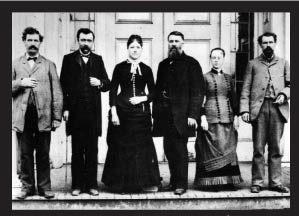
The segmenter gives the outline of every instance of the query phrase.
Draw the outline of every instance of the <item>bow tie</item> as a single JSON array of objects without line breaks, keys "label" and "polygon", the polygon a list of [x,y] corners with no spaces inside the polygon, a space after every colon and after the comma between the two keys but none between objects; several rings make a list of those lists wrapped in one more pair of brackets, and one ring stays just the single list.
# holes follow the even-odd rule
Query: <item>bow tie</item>
[{"label": "bow tie", "polygon": [[28,61],[32,60],[35,61],[37,60],[37,57],[28,57],[27,60]]},{"label": "bow tie", "polygon": [[86,55],[82,55],[81,53],[81,57],[89,58],[90,56],[90,54]]}]

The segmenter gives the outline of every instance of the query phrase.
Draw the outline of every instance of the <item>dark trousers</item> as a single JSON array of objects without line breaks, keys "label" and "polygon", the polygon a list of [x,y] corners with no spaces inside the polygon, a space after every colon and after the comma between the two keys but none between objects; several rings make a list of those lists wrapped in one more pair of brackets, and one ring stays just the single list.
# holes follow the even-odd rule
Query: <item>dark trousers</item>
[{"label": "dark trousers", "polygon": [[71,166],[72,174],[72,188],[75,189],[87,190],[90,189],[97,189],[97,179],[98,157],[98,136],[94,130],[89,127],[85,128],[76,129],[72,135],[72,162]]},{"label": "dark trousers", "polygon": [[256,120],[255,119],[252,123],[253,146],[254,148],[252,166],[252,184],[255,185],[263,186],[264,180],[265,170],[265,166],[264,155],[266,142],[268,145],[268,165],[269,185],[270,187],[280,185],[281,183],[281,159],[283,155],[281,151],[280,144],[281,138],[283,134],[284,126],[283,118],[278,110],[277,105],[273,104],[274,99],[269,99],[265,98],[259,114]]},{"label": "dark trousers", "polygon": [[50,173],[50,169],[49,154],[50,148],[51,132],[39,132],[37,124],[38,124],[38,118],[36,109],[34,105],[28,105],[27,110],[25,116],[25,124],[24,129],[22,133],[17,133],[17,137],[20,149],[21,167],[21,171],[20,175],[22,184],[22,191],[33,192],[35,191],[35,185],[34,162],[34,149],[35,151],[36,164],[37,180],[37,187],[39,192],[47,191],[51,190]]},{"label": "dark trousers", "polygon": [[165,133],[163,142],[164,146],[164,150],[166,157],[168,161],[170,173],[170,184],[177,188],[188,188],[188,152],[187,147],[188,137],[180,135],[175,126],[173,121],[173,117],[170,115],[168,118],[168,124]]}]

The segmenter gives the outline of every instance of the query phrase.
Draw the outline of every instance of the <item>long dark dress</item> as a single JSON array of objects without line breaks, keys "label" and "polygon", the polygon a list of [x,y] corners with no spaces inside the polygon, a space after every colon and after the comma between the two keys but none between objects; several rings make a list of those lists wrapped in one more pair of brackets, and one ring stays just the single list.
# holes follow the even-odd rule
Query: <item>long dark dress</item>
[{"label": "long dark dress", "polygon": [[213,70],[204,75],[206,87],[206,101],[204,105],[204,113],[206,116],[208,123],[208,131],[205,131],[199,128],[195,147],[196,151],[196,174],[194,184],[197,187],[216,185],[236,184],[243,181],[241,177],[236,151],[238,135],[236,130],[233,127],[234,115],[236,115],[238,110],[235,92],[231,76],[227,74],[223,73],[218,74],[218,72],[212,69]]},{"label": "long dark dress", "polygon": [[[158,186],[160,183],[160,175],[158,165],[156,152],[151,134],[152,127],[150,103],[154,95],[154,81],[152,71],[148,66],[141,62],[140,65],[141,75],[138,73],[133,77],[130,71],[131,65],[129,62],[125,61],[117,65],[114,70],[111,83],[110,98],[110,106],[116,106],[117,112],[120,122],[120,126],[114,126],[111,121],[111,113],[109,116],[109,122],[107,138],[108,150],[102,178],[102,181],[105,185],[123,192],[127,192],[138,191],[147,186]],[[149,92],[147,96],[149,101],[136,105],[132,105],[128,100],[134,96],[146,96],[145,88],[146,84]],[[117,95],[119,85],[122,91]]]}]

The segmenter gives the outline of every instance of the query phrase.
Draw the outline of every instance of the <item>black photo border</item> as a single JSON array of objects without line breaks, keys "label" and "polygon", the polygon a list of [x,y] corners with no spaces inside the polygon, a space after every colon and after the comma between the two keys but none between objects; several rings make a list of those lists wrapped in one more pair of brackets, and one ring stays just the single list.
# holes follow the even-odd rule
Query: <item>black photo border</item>
[{"label": "black photo border", "polygon": [[[0,214],[3,215],[54,216],[80,216],[125,215],[138,215],[150,216],[154,215],[169,216],[180,216],[184,215],[188,216],[203,215],[201,216],[220,215],[228,216],[237,215],[248,215],[255,216],[259,215],[263,216],[268,215],[274,216],[293,215],[297,215],[298,205],[298,196],[296,192],[298,188],[298,182],[297,184],[299,157],[295,154],[299,153],[298,148],[299,132],[296,133],[299,120],[297,109],[299,101],[296,100],[298,95],[298,87],[296,87],[296,82],[298,78],[295,65],[299,38],[297,23],[299,19],[299,2],[293,1],[190,1],[104,1],[66,1],[62,2],[56,1],[6,1],[0,3],[0,16],[1,28],[0,39],[1,43],[0,52],[1,65],[0,72],[1,76],[0,81],[1,106],[0,112],[1,116],[0,121],[0,144],[2,153],[0,157],[1,173],[0,183],[1,187]],[[290,209],[274,210],[221,210],[217,211],[195,210],[140,210],[136,211],[116,210],[57,210],[53,211],[49,210],[12,210],[11,197],[11,165],[9,165],[11,160],[11,108],[7,105],[11,103],[10,83],[12,31],[11,29],[13,12],[71,12],[69,11],[84,12],[92,11],[97,12],[236,12],[291,12],[291,52],[290,59],[292,72],[292,87],[291,120],[292,127],[290,127],[291,133],[291,198]]]}]

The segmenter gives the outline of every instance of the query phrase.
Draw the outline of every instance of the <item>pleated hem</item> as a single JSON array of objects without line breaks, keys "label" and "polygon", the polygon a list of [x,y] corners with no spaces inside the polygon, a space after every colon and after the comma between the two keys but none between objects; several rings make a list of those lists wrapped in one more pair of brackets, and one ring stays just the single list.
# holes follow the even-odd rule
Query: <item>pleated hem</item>
[{"label": "pleated hem", "polygon": [[213,177],[203,178],[199,178],[196,180],[195,180],[194,184],[196,187],[199,186],[204,186],[217,185],[234,184],[238,184],[242,182],[243,182],[243,180],[241,176],[239,175],[235,176],[225,176]]}]

